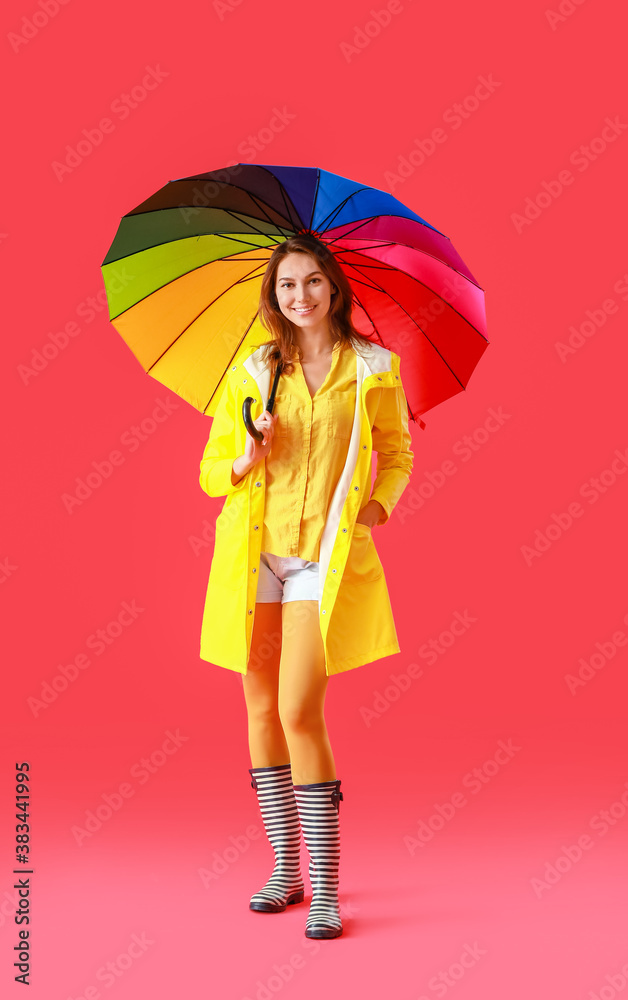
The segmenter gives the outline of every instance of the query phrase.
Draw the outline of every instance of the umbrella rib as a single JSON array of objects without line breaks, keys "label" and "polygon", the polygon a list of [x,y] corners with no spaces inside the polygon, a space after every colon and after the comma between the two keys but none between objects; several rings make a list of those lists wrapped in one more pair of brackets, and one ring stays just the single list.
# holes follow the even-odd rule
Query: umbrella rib
[{"label": "umbrella rib", "polygon": [[[134,302],[116,316],[116,320],[120,316],[124,315],[124,313],[138,305],[143,301],[151,297],[156,291],[160,291],[174,282],[178,281],[182,277],[193,273],[197,270],[210,264],[216,263],[223,260],[228,260],[232,259],[232,254],[227,254],[222,257],[199,264],[185,272],[184,275],[178,275],[166,281],[156,290],[150,291]],[[250,279],[256,269],[249,273],[251,274],[239,278],[229,287],[233,287],[237,284]],[[250,248],[259,250],[268,249],[268,247],[259,247],[254,244],[247,244]],[[257,258],[252,258],[240,257],[240,261],[244,262],[255,261]],[[207,234],[210,235],[221,235],[221,237],[227,239],[232,237],[223,234]],[[192,237],[185,237],[186,240]],[[138,251],[139,254],[145,251]],[[176,243],[174,239],[171,243]],[[229,289],[224,289],[222,293]],[[258,265],[261,262],[257,261]]]},{"label": "umbrella rib", "polygon": [[[266,216],[268,222],[272,222],[264,202],[261,201],[259,196],[255,195],[240,184],[229,181],[214,181],[214,183],[222,184],[225,188],[229,187],[242,192],[254,202],[263,212]],[[132,217],[146,214],[147,215],[157,211],[166,211],[170,209],[175,209],[180,210],[182,206],[178,205],[165,208],[155,209],[148,209],[142,212],[135,212],[131,216],[128,212],[124,217]],[[190,178],[178,178],[168,182],[169,184],[192,180],[199,180],[197,176],[192,175]],[[283,197],[285,191],[284,186],[270,171],[266,170],[266,173],[274,179],[279,186]],[[220,207],[220,210],[232,214],[234,210]],[[202,210],[205,206],[193,206]],[[278,227],[283,228],[289,231],[289,227]],[[273,222],[274,226],[278,224]]]},{"label": "umbrella rib", "polygon": [[[363,304],[357,294],[353,291],[356,301],[371,323],[374,330],[377,334],[381,345],[384,346],[376,326],[369,312]],[[417,419],[414,415],[404,389],[404,395],[409,413],[412,420],[416,422]]]},{"label": "umbrella rib", "polygon": [[[373,216],[364,218],[356,222],[354,228],[343,234],[343,236],[350,235],[365,225],[379,218],[402,219],[406,219],[406,216],[402,216],[390,214],[380,214]],[[414,218],[407,220],[417,224],[421,225],[437,233],[451,243],[450,237],[435,228],[425,221],[418,218]],[[391,243],[413,247],[411,243],[404,244],[399,240],[395,240]]]},{"label": "umbrella rib", "polygon": [[[151,364],[145,371],[149,372],[167,352],[186,331],[192,324],[198,320],[200,316],[224,295],[238,284],[242,282],[241,278],[225,288],[194,317],[190,321],[177,335]],[[259,269],[259,261],[258,266],[249,273],[253,274],[254,271]]]},{"label": "umbrella rib", "polygon": [[[397,300],[393,298],[387,291],[380,286],[380,291],[389,298],[407,315],[409,319],[423,335],[432,348],[438,355],[441,359],[443,363],[450,371],[453,376],[464,391],[465,387],[437,347],[418,323]],[[366,314],[376,330],[378,330],[366,309],[362,306]],[[470,323],[468,325],[477,333],[482,336]],[[468,323],[465,317],[460,316],[464,321]],[[349,265],[353,270],[353,265]]]},{"label": "umbrella rib", "polygon": [[[294,209],[296,216],[297,222],[302,225],[302,221],[300,215],[292,201],[290,199],[290,204],[288,203],[287,192],[286,192],[283,184],[279,182],[280,186],[280,193],[286,209],[286,213],[291,219],[292,213],[291,209]],[[296,229],[296,225],[293,223],[291,231],[294,233]]]},{"label": "umbrella rib", "polygon": [[[290,223],[292,223],[292,230],[289,226],[283,227],[288,232],[294,232],[294,226],[291,214],[290,205],[294,210],[298,221],[300,222],[301,218],[296,208],[291,199],[288,199],[291,202],[289,207],[287,201],[288,196],[284,185],[275,174],[274,174],[263,165],[255,164],[259,169],[263,169],[270,178],[278,185],[280,193],[286,207]],[[235,184],[232,186],[244,191],[253,199],[257,199],[257,196],[252,194],[246,189]]]},{"label": "umbrella rib", "polygon": [[[225,373],[231,361],[236,357],[237,353],[249,332],[258,314],[257,310],[254,315],[241,338],[237,344],[235,349],[232,354],[230,359],[225,367]],[[202,412],[206,414],[208,408],[217,391],[218,386],[224,377],[224,372],[222,377],[219,381],[206,404]]]},{"label": "umbrella rib", "polygon": [[[389,240],[371,247],[368,249],[376,249],[388,246],[404,246],[430,257],[437,262],[446,266],[466,280],[470,281],[477,288],[481,291],[485,290],[474,280],[434,254],[422,249],[420,250],[411,243],[404,243],[399,240]],[[350,233],[345,233],[328,241],[328,245],[336,245],[337,242],[352,234],[354,231]],[[379,218],[384,218],[384,216],[374,216],[359,223],[358,228],[362,225]],[[352,252],[359,253],[361,251],[349,248],[345,248],[344,252]],[[395,216],[385,216],[388,218],[399,218]],[[439,234],[450,241],[449,237]]]},{"label": "umbrella rib", "polygon": [[312,227],[314,214],[318,197],[319,190],[320,184],[320,168],[316,168],[316,181],[314,194],[312,200],[312,204],[310,212],[310,216],[308,226],[307,228],[312,232]]},{"label": "umbrella rib", "polygon": [[[487,338],[469,322],[469,320],[464,316],[449,302],[445,299],[432,288],[413,275],[409,274],[405,270],[399,273],[402,273],[413,281],[419,284],[437,298],[444,302],[446,306],[454,312],[478,335],[488,344],[489,342]],[[372,265],[369,258],[369,262],[359,266],[365,269],[378,270],[399,270],[399,269],[384,265]],[[356,265],[343,260],[343,266],[352,268],[360,273]],[[380,291],[392,299],[390,294],[372,279],[377,285]],[[454,273],[459,274],[461,273],[450,267]],[[459,275],[465,280],[470,280],[463,275]],[[360,256],[359,251],[353,251],[356,255]],[[403,310],[404,307],[397,303]],[[450,265],[445,264],[448,268]],[[473,281],[469,283],[475,284]],[[428,336],[422,331],[426,337]],[[361,276],[366,278],[366,275]],[[393,299],[396,303],[397,300]],[[476,285],[475,287],[480,287]]]},{"label": "umbrella rib", "polygon": [[329,228],[331,223],[327,220],[332,220],[345,206],[353,197],[363,191],[371,190],[375,191],[378,190],[365,185],[357,189],[337,204],[335,208],[329,212],[327,216],[322,221],[321,225],[325,225],[325,228]]}]

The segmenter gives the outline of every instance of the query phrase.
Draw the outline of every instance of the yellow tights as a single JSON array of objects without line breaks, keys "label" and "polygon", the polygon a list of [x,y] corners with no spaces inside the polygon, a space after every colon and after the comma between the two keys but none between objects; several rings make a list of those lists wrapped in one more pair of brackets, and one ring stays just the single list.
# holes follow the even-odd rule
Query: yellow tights
[{"label": "yellow tights", "polygon": [[324,717],[324,703],[328,679],[325,670],[324,651],[318,616],[318,601],[301,600],[285,602],[257,603],[247,675],[241,675],[247,711],[249,747],[252,767],[263,767],[291,763],[293,784],[307,784],[336,779],[335,765]]}]

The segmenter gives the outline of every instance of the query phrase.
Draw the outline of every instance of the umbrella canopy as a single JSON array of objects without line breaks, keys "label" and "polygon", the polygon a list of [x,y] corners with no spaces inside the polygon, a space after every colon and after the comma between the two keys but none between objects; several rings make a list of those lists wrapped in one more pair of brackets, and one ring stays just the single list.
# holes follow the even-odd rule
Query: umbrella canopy
[{"label": "umbrella canopy", "polygon": [[423,426],[420,415],[464,389],[487,344],[484,292],[447,237],[390,194],[318,168],[254,164],[237,164],[223,169],[171,181],[121,219],[116,236],[102,265],[111,321],[146,371],[201,411],[213,416],[224,384],[226,369],[241,352],[271,337],[257,318],[261,281],[274,247],[296,233],[312,233],[333,252],[348,278],[353,294],[352,321],[362,334],[400,355],[409,416]]}]

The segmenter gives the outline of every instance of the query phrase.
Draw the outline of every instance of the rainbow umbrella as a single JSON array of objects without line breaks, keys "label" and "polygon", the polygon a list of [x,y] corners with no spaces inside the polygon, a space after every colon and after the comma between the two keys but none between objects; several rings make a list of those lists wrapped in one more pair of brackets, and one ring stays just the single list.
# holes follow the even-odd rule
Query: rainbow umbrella
[{"label": "rainbow umbrella", "polygon": [[424,427],[420,415],[464,389],[487,344],[484,292],[447,237],[390,194],[318,168],[240,163],[226,168],[171,181],[123,217],[102,267],[111,321],[146,371],[205,414],[213,416],[231,363],[244,349],[271,338],[257,317],[261,282],[271,253],[278,243],[298,233],[311,233],[328,246],[344,269],[353,291],[352,322],[362,334],[400,355],[409,417]]}]

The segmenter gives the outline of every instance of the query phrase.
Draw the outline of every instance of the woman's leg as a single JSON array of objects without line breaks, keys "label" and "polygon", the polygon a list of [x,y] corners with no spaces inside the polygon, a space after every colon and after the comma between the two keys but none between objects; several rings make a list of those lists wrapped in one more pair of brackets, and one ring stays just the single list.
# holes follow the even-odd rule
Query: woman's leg
[{"label": "woman's leg", "polygon": [[252,767],[264,767],[290,763],[290,756],[278,709],[278,692],[280,660],[282,637],[282,603],[278,601],[269,603],[257,602],[247,675],[242,675],[243,690],[247,709],[249,747]]},{"label": "woman's leg", "polygon": [[324,703],[328,679],[325,669],[324,650],[318,615],[318,600],[298,600],[283,602],[283,622],[278,693],[279,715],[289,750],[294,784],[307,784],[336,779],[335,764],[324,718]]}]

